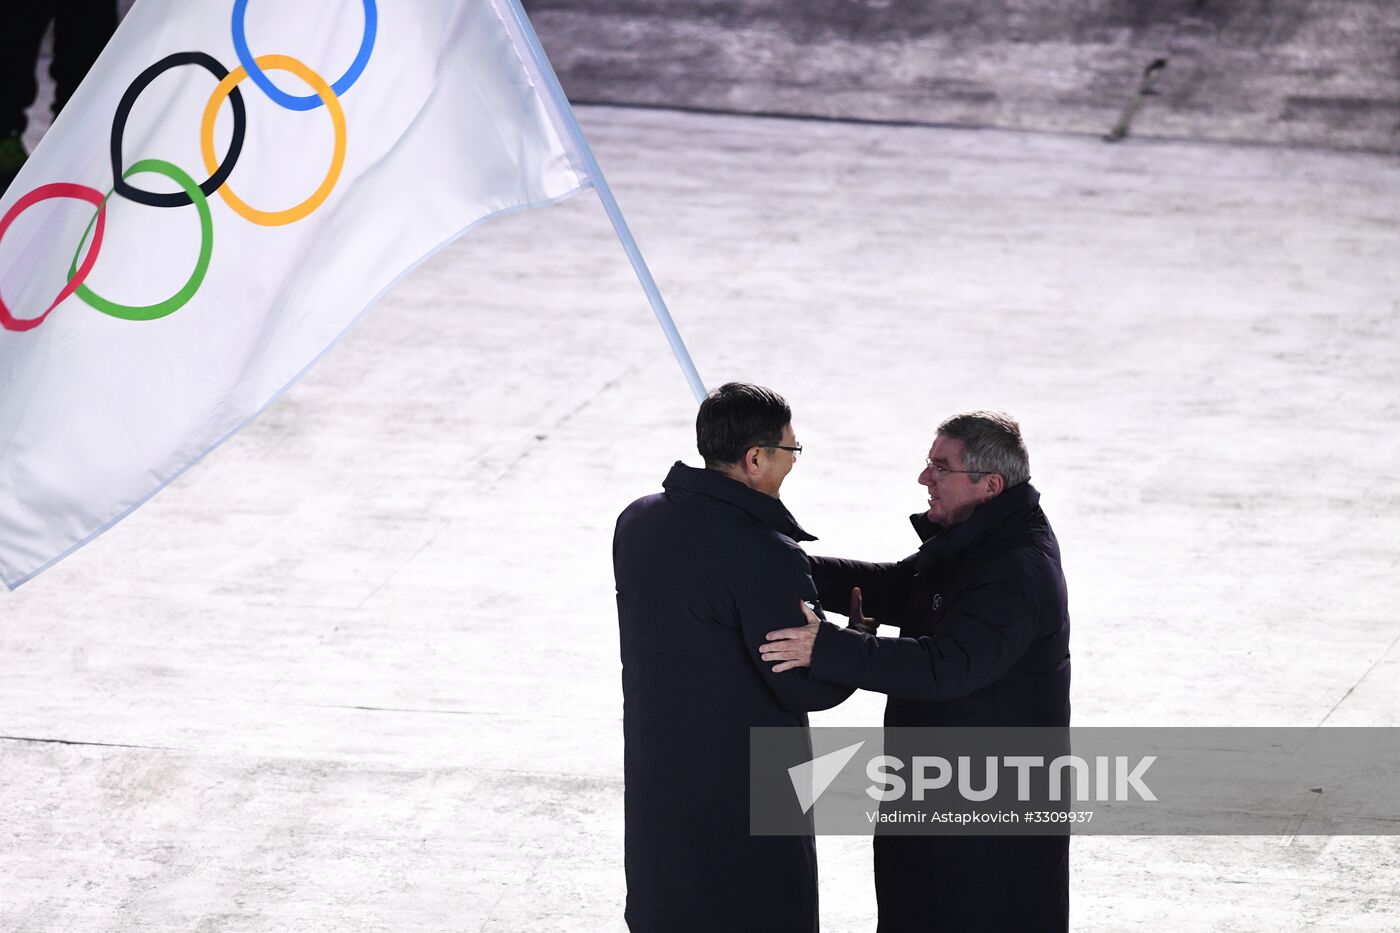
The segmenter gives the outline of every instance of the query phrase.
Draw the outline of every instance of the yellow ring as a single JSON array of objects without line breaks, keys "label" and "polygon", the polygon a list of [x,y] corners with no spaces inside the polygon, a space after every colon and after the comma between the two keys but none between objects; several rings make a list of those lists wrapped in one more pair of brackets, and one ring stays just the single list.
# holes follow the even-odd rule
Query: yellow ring
[{"label": "yellow ring", "polygon": [[[255,58],[255,62],[264,70],[279,70],[291,72],[309,85],[326,106],[334,127],[334,151],[330,167],[323,181],[311,196],[299,204],[281,211],[264,211],[251,207],[234,193],[227,181],[218,189],[218,193],[232,210],[251,222],[267,226],[286,225],[302,219],[317,209],[334,189],[344,164],[347,140],[345,117],[335,92],[320,76],[299,60],[286,55],[270,54]],[[217,116],[223,102],[234,87],[248,77],[247,69],[240,66],[222,79],[215,89],[204,110],[201,128],[201,150],[206,169],[212,174],[218,167],[218,157],[214,147],[214,129]]]}]

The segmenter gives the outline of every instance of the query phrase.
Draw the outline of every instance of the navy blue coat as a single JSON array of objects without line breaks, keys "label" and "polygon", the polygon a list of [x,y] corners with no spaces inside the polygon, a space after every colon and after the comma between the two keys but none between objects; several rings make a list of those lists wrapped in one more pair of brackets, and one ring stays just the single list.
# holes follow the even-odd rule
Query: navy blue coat
[{"label": "navy blue coat", "polygon": [[[898,563],[872,563],[817,557],[810,561],[821,598],[832,610],[849,606],[851,587],[862,587],[865,615],[900,629],[899,638],[878,638],[824,622],[814,645],[811,670],[814,677],[888,694],[885,726],[1069,726],[1069,616],[1058,542],[1039,504],[1039,493],[1026,482],[980,505],[966,521],[946,529],[935,528],[922,514],[912,517],[923,543],[916,553]],[[978,837],[876,836],[875,867],[881,933],[963,931],[1035,933],[1068,929],[1068,837]]]},{"label": "navy blue coat", "polygon": [[833,707],[851,694],[852,688],[813,680],[805,669],[774,674],[758,653],[768,631],[805,624],[798,601],[817,599],[807,559],[797,540],[811,540],[780,501],[719,474],[676,463],[664,482],[665,492],[636,500],[618,518],[613,550],[620,632],[624,702],[626,919],[633,933],[716,933],[727,930],[811,933],[818,930],[816,855],[811,836],[749,836],[749,728],[756,726],[807,727],[807,711]]}]

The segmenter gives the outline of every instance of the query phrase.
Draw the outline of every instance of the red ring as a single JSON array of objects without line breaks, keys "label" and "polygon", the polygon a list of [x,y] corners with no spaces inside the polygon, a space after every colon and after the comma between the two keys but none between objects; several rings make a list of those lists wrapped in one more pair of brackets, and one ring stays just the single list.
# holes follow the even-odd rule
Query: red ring
[{"label": "red ring", "polygon": [[18,319],[13,316],[0,295],[0,326],[13,331],[27,331],[41,324],[51,311],[71,295],[89,274],[97,259],[105,226],[105,196],[97,190],[72,183],[51,183],[35,189],[18,200],[0,220],[0,241],[18,215],[35,204],[48,199],[65,197],[85,201],[93,205],[98,212],[91,246],[83,262],[50,306],[38,317],[31,319]]}]

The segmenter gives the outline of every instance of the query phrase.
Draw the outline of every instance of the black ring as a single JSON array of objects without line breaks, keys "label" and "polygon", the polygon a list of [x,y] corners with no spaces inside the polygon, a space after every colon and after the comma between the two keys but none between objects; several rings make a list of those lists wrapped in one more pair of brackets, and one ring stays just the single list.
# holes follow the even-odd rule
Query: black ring
[{"label": "black ring", "polygon": [[[221,81],[229,75],[229,71],[217,60],[204,52],[192,51],[171,54],[145,70],[134,80],[123,95],[114,114],[110,144],[115,193],[135,202],[156,207],[180,207],[192,204],[192,198],[184,192],[158,193],[143,190],[128,183],[122,176],[122,137],[130,112],[141,92],[158,76],[165,71],[183,65],[200,65]],[[234,86],[229,96],[233,111],[233,131],[228,150],[218,169],[198,188],[210,198],[223,184],[237,162],[245,137],[246,113],[240,90]]]}]

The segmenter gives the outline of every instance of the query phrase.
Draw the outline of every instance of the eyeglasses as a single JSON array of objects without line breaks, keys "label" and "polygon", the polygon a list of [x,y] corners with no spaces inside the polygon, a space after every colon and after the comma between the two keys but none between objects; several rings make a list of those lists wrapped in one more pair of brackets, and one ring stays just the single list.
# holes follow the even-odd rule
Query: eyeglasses
[{"label": "eyeglasses", "polygon": [[804,447],[800,444],[795,446],[775,445],[761,445],[768,449],[780,449],[789,451],[794,454],[794,460],[801,456]]},{"label": "eyeglasses", "polygon": [[987,471],[962,470],[957,470],[951,469],[935,464],[932,459],[926,458],[926,468],[932,469],[940,478],[949,474],[960,474],[981,475]]}]

